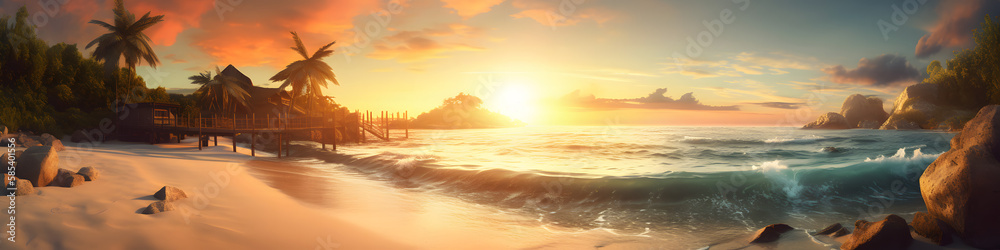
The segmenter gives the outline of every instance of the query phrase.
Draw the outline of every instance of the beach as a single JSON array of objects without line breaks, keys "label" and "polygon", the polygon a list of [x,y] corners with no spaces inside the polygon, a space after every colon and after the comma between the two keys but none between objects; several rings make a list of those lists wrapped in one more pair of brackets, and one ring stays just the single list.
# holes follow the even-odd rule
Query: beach
[{"label": "beach", "polygon": [[[258,157],[249,157],[249,149],[240,145],[234,154],[229,138],[219,138],[219,146],[211,146],[199,151],[193,138],[178,144],[156,144],[110,142],[89,146],[68,145],[60,154],[60,167],[72,170],[91,165],[103,172],[101,178],[73,188],[53,187],[36,188],[36,194],[17,197],[17,242],[3,242],[2,249],[92,249],[95,245],[105,249],[591,249],[725,249],[736,248],[827,249],[838,246],[846,237],[808,236],[824,223],[839,217],[810,214],[810,218],[780,216],[772,221],[749,220],[750,226],[707,217],[679,226],[668,217],[656,223],[655,218],[623,216],[623,212],[608,209],[597,211],[585,206],[537,213],[523,212],[532,204],[522,204],[523,208],[512,208],[509,204],[481,202],[468,197],[486,195],[472,190],[465,194],[449,193],[448,185],[424,184],[424,176],[414,175],[401,181],[398,176],[381,174],[364,163],[346,159],[365,159],[363,146],[343,147],[351,156],[325,151],[326,157],[306,157],[302,155],[319,156],[311,144],[298,144],[291,158],[279,159],[268,153],[258,152]],[[150,203],[157,200],[151,195],[164,185],[183,189],[190,197],[173,202],[178,210],[149,215],[140,213]],[[752,245],[746,243],[756,226],[780,222],[802,226],[775,243]],[[913,249],[936,249],[918,236]],[[651,221],[644,231],[620,225]],[[593,224],[581,226],[566,216],[579,217]],[[352,163],[332,168],[330,161]],[[912,214],[903,213],[903,217],[911,220]],[[849,228],[852,221],[842,221]],[[714,208],[727,211],[734,208]]]},{"label": "beach", "polygon": [[[103,171],[101,178],[73,188],[38,187],[35,194],[16,197],[16,242],[3,241],[2,249],[92,249],[98,246],[103,249],[462,249],[587,248],[600,242],[626,248],[635,241],[621,241],[620,236],[601,230],[578,230],[540,226],[536,219],[507,213],[483,205],[471,209],[459,200],[439,197],[426,200],[431,196],[410,192],[401,192],[378,182],[348,173],[324,173],[340,175],[336,179],[316,177],[316,171],[265,156],[254,159],[248,156],[249,149],[240,147],[237,154],[232,152],[228,139],[220,137],[220,146],[198,151],[194,139],[178,144],[153,145],[138,143],[108,142],[92,147],[76,147],[69,145],[60,155],[60,168],[72,169],[91,165]],[[179,187],[190,197],[173,202],[178,210],[149,215],[140,213],[148,204],[157,200],[151,195],[164,185]]]}]

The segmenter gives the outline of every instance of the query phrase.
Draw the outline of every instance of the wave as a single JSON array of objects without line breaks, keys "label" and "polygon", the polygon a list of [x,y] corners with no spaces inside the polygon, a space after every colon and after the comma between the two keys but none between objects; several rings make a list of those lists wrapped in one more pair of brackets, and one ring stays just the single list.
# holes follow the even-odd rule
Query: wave
[{"label": "wave", "polygon": [[[665,146],[634,147],[627,152],[651,156],[667,162],[689,158],[709,161],[717,159],[736,165],[743,161],[743,168],[734,167],[732,171],[700,173],[674,170],[655,174],[619,177],[540,171],[520,171],[482,166],[466,166],[446,165],[434,155],[412,155],[389,152],[350,155],[293,146],[293,156],[320,159],[332,167],[360,173],[404,189],[438,192],[476,203],[543,214],[544,218],[558,221],[564,225],[587,225],[615,223],[617,218],[642,216],[658,221],[682,221],[693,216],[754,223],[770,216],[780,217],[792,212],[814,211],[856,214],[856,207],[868,207],[883,196],[884,190],[895,189],[894,182],[901,181],[907,192],[896,195],[897,204],[920,200],[917,179],[924,169],[939,154],[928,154],[922,145],[900,148],[894,155],[858,156],[865,150],[858,150],[832,157],[825,153],[788,149],[749,150],[749,155],[741,147],[731,151],[721,147],[692,147],[662,151]],[[521,154],[530,155],[530,149],[498,150],[496,154],[517,157]],[[806,137],[797,139],[816,140],[838,140],[834,137],[814,138]],[[706,142],[712,138],[692,138]],[[818,159],[821,163],[800,159]],[[750,163],[748,159],[765,159]],[[598,216],[598,211],[610,211]],[[764,140],[756,140],[764,146]],[[628,166],[608,166],[618,168]]]},{"label": "wave", "polygon": [[689,144],[806,144],[829,141],[837,141],[847,139],[842,137],[827,137],[812,135],[799,138],[775,137],[768,139],[717,139],[706,137],[686,136],[682,139],[678,141]]},{"label": "wave", "polygon": [[906,151],[909,147],[898,149],[894,155],[887,157],[884,155],[880,155],[874,159],[869,157],[864,160],[866,162],[884,162],[888,161],[897,162],[922,161],[930,159],[932,160],[937,158],[941,154],[925,154],[921,152],[921,148],[914,149],[911,157],[907,157]]}]

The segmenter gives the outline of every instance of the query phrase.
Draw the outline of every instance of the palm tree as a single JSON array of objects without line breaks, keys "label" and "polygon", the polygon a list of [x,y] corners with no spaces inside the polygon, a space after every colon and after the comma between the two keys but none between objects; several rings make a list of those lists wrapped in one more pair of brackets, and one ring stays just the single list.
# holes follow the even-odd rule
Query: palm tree
[{"label": "palm tree", "polygon": [[192,84],[197,84],[202,86],[195,92],[201,93],[198,101],[203,105],[207,104],[207,109],[217,111],[231,107],[230,111],[235,112],[237,105],[248,106],[249,93],[245,90],[243,86],[248,84],[236,77],[221,74],[221,71],[216,66],[216,74],[213,78],[211,71],[206,71],[192,76],[188,78]]},{"label": "palm tree", "polygon": [[[135,16],[124,8],[123,0],[115,0],[114,17],[114,25],[98,20],[92,20],[88,23],[96,24],[111,31],[98,37],[85,46],[89,48],[96,44],[96,48],[92,54],[97,60],[103,61],[106,78],[110,79],[112,74],[119,66],[119,61],[123,56],[129,69],[134,71],[136,66],[141,60],[145,60],[149,65],[155,68],[159,63],[158,58],[148,43],[152,40],[142,32],[157,23],[163,21],[163,15],[151,17],[149,12],[137,20]],[[116,82],[116,99],[119,90]]]},{"label": "palm tree", "polygon": [[332,42],[322,47],[314,53],[310,57],[303,43],[295,31],[291,33],[296,46],[290,48],[303,56],[303,59],[293,62],[269,79],[272,81],[284,81],[279,89],[284,90],[289,84],[292,88],[292,99],[289,108],[294,107],[295,98],[301,95],[306,95],[310,97],[309,100],[322,97],[321,87],[326,89],[328,80],[336,85],[340,85],[330,66],[321,59],[332,54],[333,50],[329,48],[336,42]]}]

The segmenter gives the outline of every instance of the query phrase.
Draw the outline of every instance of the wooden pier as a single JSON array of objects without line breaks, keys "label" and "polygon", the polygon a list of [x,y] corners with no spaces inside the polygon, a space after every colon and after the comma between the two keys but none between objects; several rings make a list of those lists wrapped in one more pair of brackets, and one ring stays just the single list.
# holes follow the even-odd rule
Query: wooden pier
[{"label": "wooden pier", "polygon": [[[217,136],[231,136],[233,140],[232,148],[236,153],[236,139],[238,135],[249,134],[251,155],[256,157],[257,142],[261,135],[271,135],[266,138],[276,139],[278,158],[282,157],[282,150],[288,157],[290,143],[294,137],[305,137],[309,140],[321,143],[324,150],[329,143],[336,150],[338,133],[345,139],[348,132],[357,131],[357,143],[368,143],[367,134],[382,141],[400,140],[408,138],[408,112],[391,113],[384,111],[375,114],[370,111],[348,113],[344,112],[322,112],[320,116],[304,116],[290,117],[284,114],[267,115],[261,118],[255,114],[236,115],[236,114],[225,115],[175,116],[171,109],[176,110],[176,105],[153,103],[149,113],[141,112],[137,114],[152,119],[135,119],[130,123],[121,124],[134,134],[147,134],[150,143],[168,142],[175,137],[178,143],[186,136],[199,136],[199,150],[208,145],[208,138],[214,138],[214,144],[218,146]],[[390,127],[401,127],[403,131],[401,135],[392,136]]]}]

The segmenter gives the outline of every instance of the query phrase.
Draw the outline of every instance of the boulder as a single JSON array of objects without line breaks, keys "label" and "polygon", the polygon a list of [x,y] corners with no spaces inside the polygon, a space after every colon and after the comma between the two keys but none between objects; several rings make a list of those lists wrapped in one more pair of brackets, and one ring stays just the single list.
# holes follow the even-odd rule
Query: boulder
[{"label": "boulder", "polygon": [[857,125],[857,128],[870,129],[879,129],[884,122],[884,120],[881,122],[876,121],[872,120],[862,120],[864,121],[860,121]]},{"label": "boulder", "polygon": [[835,223],[820,230],[813,235],[829,235],[843,228],[842,224],[838,223]]},{"label": "boulder", "polygon": [[921,194],[930,215],[947,223],[969,245],[981,248],[1000,248],[1000,213],[996,212],[1000,205],[1000,169],[1000,110],[1000,106],[991,105],[982,108],[974,118],[965,124],[963,131],[952,138],[950,150],[942,154],[926,168],[919,180]]},{"label": "boulder", "polygon": [[876,249],[880,250],[901,249],[907,249],[911,244],[913,239],[910,233],[909,227],[904,219],[896,215],[890,215],[881,221],[875,222],[870,222],[863,220],[856,221],[855,226],[855,232],[841,245],[841,249],[847,250],[858,249]]},{"label": "boulder", "polygon": [[876,97],[866,97],[860,94],[854,94],[845,99],[840,114],[844,116],[850,126],[854,128],[861,127],[862,123],[865,125],[870,126],[870,124],[882,124],[888,117],[888,113],[886,113],[883,107],[883,103],[881,99]]},{"label": "boulder", "polygon": [[83,176],[75,173],[69,170],[64,169],[60,168],[54,181],[50,183],[50,186],[73,187],[77,186],[82,185],[85,180]]},{"label": "boulder", "polygon": [[843,227],[830,234],[830,236],[835,238],[850,234],[852,232],[846,228]]},{"label": "boulder", "polygon": [[888,130],[904,130],[921,129],[920,125],[914,121],[910,121],[905,119],[900,116],[896,116],[894,115],[889,118],[879,129]]},{"label": "boulder", "polygon": [[172,211],[176,209],[175,208],[174,206],[171,202],[167,201],[157,201],[149,204],[142,212],[144,214],[154,214],[168,211]]},{"label": "boulder", "polygon": [[77,173],[77,174],[82,175],[85,179],[85,181],[93,181],[99,178],[100,174],[100,172],[92,166],[87,166],[89,167],[84,167],[80,169]]},{"label": "boulder", "polygon": [[803,129],[846,129],[851,128],[847,121],[845,117],[837,113],[830,112],[821,116],[815,121],[804,126]]},{"label": "boulder", "polygon": [[50,146],[57,151],[63,151],[65,148],[61,141],[50,134],[46,133],[40,136],[38,140],[39,143],[44,146]]},{"label": "boulder", "polygon": [[916,233],[928,239],[937,244],[942,246],[950,244],[952,242],[951,235],[953,231],[945,222],[933,217],[929,214],[921,212],[917,212],[914,217],[910,225]]},{"label": "boulder", "polygon": [[15,195],[17,196],[21,196],[25,195],[34,194],[35,192],[33,185],[30,181],[18,178],[16,182],[16,190]]},{"label": "boulder", "polygon": [[[16,180],[9,175],[5,173],[4,172],[2,181],[3,183],[3,187],[5,191],[9,183],[16,181]],[[3,193],[6,194],[6,192]]]},{"label": "boulder", "polygon": [[182,199],[188,197],[184,191],[178,188],[170,186],[164,186],[158,191],[154,195],[155,198],[166,201],[172,201]]},{"label": "boulder", "polygon": [[822,150],[822,151],[832,153],[837,153],[841,152],[841,150],[835,147],[824,147]]},{"label": "boulder", "polygon": [[776,241],[780,236],[781,234],[794,229],[792,227],[785,224],[772,224],[758,230],[751,239],[749,243],[763,243]]},{"label": "boulder", "polygon": [[34,186],[39,187],[46,186],[53,181],[58,173],[58,169],[59,160],[57,152],[49,146],[40,146],[27,149],[20,157],[17,166],[16,177],[30,181]]},{"label": "boulder", "polygon": [[42,144],[38,142],[35,138],[33,138],[27,134],[21,133],[20,133],[10,137],[14,137],[16,139],[15,143],[23,150],[33,147],[39,146],[43,146]]},{"label": "boulder", "polygon": [[0,138],[4,138],[7,135],[8,131],[7,127],[5,125],[1,124],[0,125]]}]

